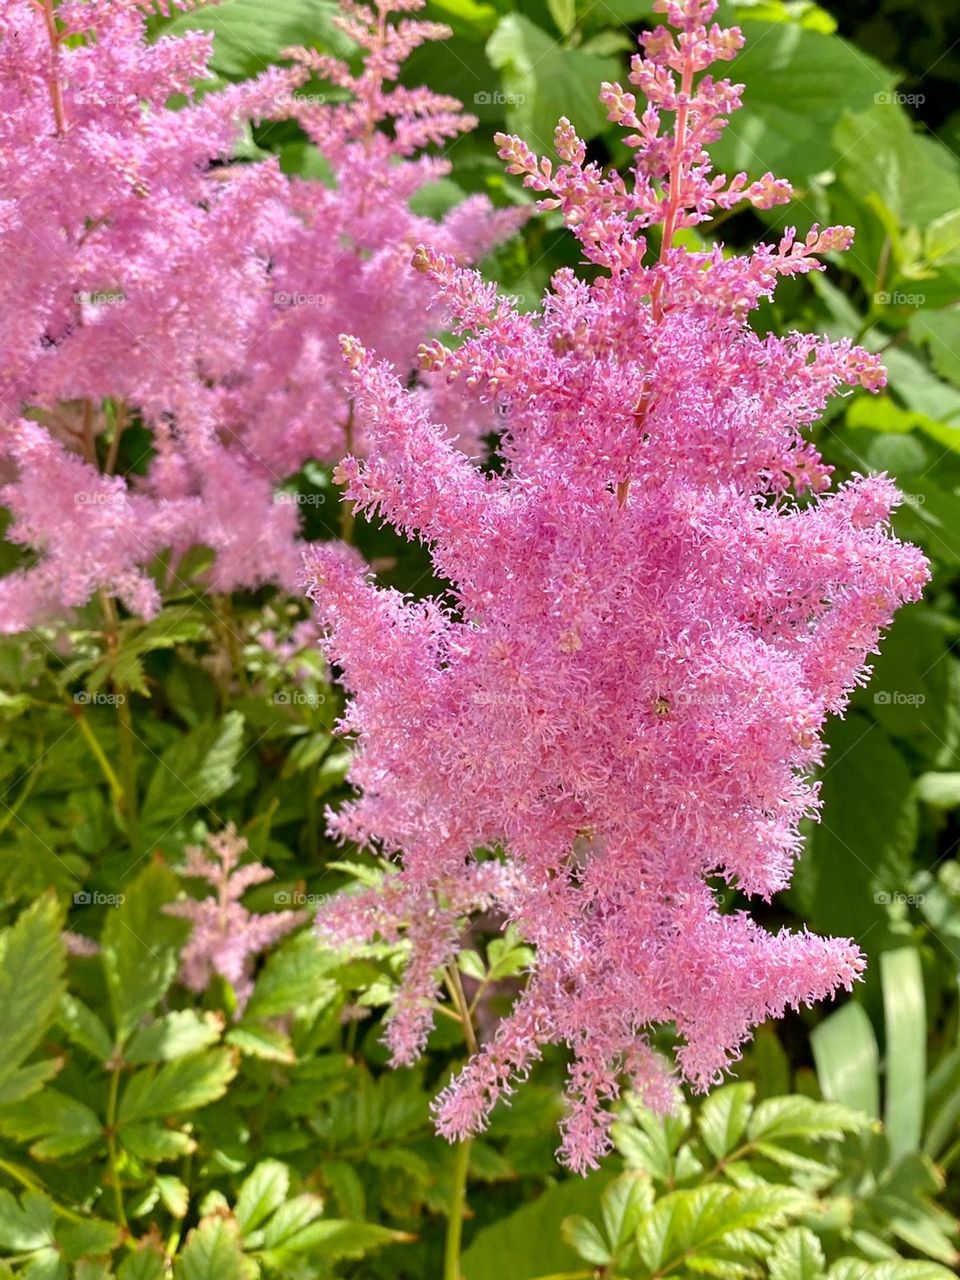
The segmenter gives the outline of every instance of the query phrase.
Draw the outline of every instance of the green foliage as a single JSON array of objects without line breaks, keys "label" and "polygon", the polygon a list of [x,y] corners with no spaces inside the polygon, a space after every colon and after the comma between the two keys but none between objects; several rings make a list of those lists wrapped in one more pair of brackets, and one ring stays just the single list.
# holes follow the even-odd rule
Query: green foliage
[{"label": "green foliage", "polygon": [[[306,927],[269,951],[243,1012],[225,981],[196,997],[177,978],[187,926],[162,907],[199,887],[179,874],[185,847],[232,821],[276,877],[244,898],[252,911],[311,907],[346,883],[375,884],[387,872],[366,854],[335,849],[324,835],[323,806],[342,801],[348,754],[332,730],[341,706],[318,653],[285,649],[303,606],[264,595],[227,600],[207,593],[202,548],[178,567],[178,585],[151,624],[82,611],[62,648],[47,634],[0,642],[0,1280],[327,1280],[425,1280],[440,1275],[455,1156],[431,1131],[429,1099],[466,1051],[457,1017],[441,1016],[421,1070],[390,1071],[379,1034],[403,955],[385,944],[342,956],[322,951]],[[853,470],[887,469],[906,494],[895,527],[927,550],[935,573],[925,601],[900,615],[846,721],[833,723],[822,779],[823,822],[812,825],[793,891],[768,909],[768,923],[854,935],[871,960],[863,988],[840,1007],[761,1029],[733,1083],[663,1119],[624,1099],[613,1124],[614,1154],[588,1179],[562,1178],[553,1158],[563,1060],[551,1055],[470,1150],[463,1280],[681,1276],[783,1280],[937,1280],[955,1274],[960,1148],[960,874],[956,859],[960,805],[960,164],[951,78],[958,64],[946,9],[934,0],[857,0],[825,7],[806,0],[727,0],[719,16],[744,22],[748,46],[731,68],[747,103],[717,148],[718,161],[757,176],[768,167],[795,180],[797,200],[765,218],[739,213],[696,233],[741,248],[787,224],[853,223],[858,240],[827,277],[791,281],[761,318],[768,328],[852,335],[885,355],[890,383],[882,396],[850,395],[814,431],[840,482]],[[651,0],[430,0],[427,16],[451,24],[453,39],[417,51],[406,79],[461,97],[481,126],[450,149],[451,175],[415,197],[427,217],[480,190],[499,203],[526,201],[495,160],[492,132],[507,128],[548,152],[557,116],[571,116],[601,164],[629,159],[595,98],[600,78],[625,80],[633,33],[653,16]],[[156,30],[211,29],[218,83],[257,73],[294,43],[352,57],[329,0],[225,0],[217,7],[155,19]],[[458,961],[469,1007],[487,1035],[523,983],[533,956],[513,932],[473,929]],[[534,220],[484,268],[532,306],[554,270],[577,260],[550,214]],[[275,152],[287,173],[329,177],[320,154],[292,127],[270,123],[253,130],[242,154]],[[424,557],[358,520],[358,544],[402,589],[424,590]],[[335,496],[328,468],[306,468],[298,487]]]}]

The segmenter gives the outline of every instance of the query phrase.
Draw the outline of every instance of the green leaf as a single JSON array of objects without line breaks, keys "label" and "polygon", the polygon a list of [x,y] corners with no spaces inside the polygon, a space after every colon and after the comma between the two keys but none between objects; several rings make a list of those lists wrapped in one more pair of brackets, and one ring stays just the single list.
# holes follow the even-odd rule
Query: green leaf
[{"label": "green leaf", "polygon": [[885,1262],[867,1263],[857,1258],[846,1258],[838,1261],[832,1265],[828,1273],[828,1280],[955,1280],[955,1273],[935,1263],[900,1259]]},{"label": "green leaf", "polygon": [[204,723],[176,740],[165,750],[150,779],[143,802],[143,814],[153,843],[160,839],[194,810],[209,804],[233,786],[237,779],[236,768],[242,749],[244,722],[239,712],[231,711],[220,721]]},{"label": "green leaf", "polygon": [[125,1124],[120,1133],[120,1139],[124,1148],[139,1159],[151,1164],[177,1159],[192,1152],[196,1147],[196,1143],[188,1134],[157,1123],[144,1122]]},{"label": "green leaf", "polygon": [[164,1255],[149,1241],[140,1246],[136,1253],[124,1260],[118,1271],[117,1280],[162,1280],[166,1273]]},{"label": "green leaf", "polygon": [[752,1109],[754,1089],[751,1084],[743,1083],[724,1087],[712,1093],[701,1106],[696,1123],[707,1148],[717,1160],[723,1159],[739,1146],[745,1133]]},{"label": "green leaf", "polygon": [[296,1062],[296,1054],[289,1036],[277,1028],[264,1024],[246,1022],[233,1027],[225,1036],[226,1042],[238,1048],[243,1055],[269,1061],[291,1064]]},{"label": "green leaf", "polygon": [[413,1239],[406,1233],[392,1230],[374,1223],[323,1219],[311,1223],[296,1233],[288,1236],[279,1244],[264,1247],[263,1257],[275,1268],[296,1254],[307,1254],[324,1258],[329,1261],[359,1258],[381,1246]]},{"label": "green leaf", "polygon": [[58,1024],[73,1044],[81,1048],[101,1063],[106,1061],[112,1053],[113,1045],[108,1032],[99,1016],[78,998],[69,993],[63,993],[57,1015]]},{"label": "green leaf", "polygon": [[163,905],[174,900],[179,891],[179,884],[173,873],[159,860],[153,860],[125,891],[125,902],[108,914],[103,934],[103,960],[118,1039],[123,1042],[144,1016],[151,1012],[170,986],[177,971],[179,947],[189,929],[184,922],[162,912]]},{"label": "green leaf", "polygon": [[236,1223],[220,1215],[203,1220],[189,1235],[186,1244],[174,1266],[174,1280],[254,1280],[259,1274],[259,1268],[254,1260],[246,1257],[243,1253]]},{"label": "green leaf", "polygon": [[502,18],[486,46],[489,62],[501,72],[504,92],[507,96],[507,124],[510,131],[518,133],[537,151],[551,150],[555,128],[561,116],[566,116],[587,140],[606,128],[606,114],[599,102],[599,86],[602,81],[614,79],[621,70],[620,59],[599,56],[561,47],[551,36],[520,13],[510,13]]},{"label": "green leaf", "polygon": [[572,1214],[579,1214],[589,1219],[597,1219],[601,1211],[601,1194],[611,1180],[609,1174],[599,1173],[584,1179],[574,1179],[551,1187],[531,1203],[525,1204],[512,1214],[477,1232],[463,1256],[462,1267],[465,1280],[504,1280],[504,1259],[509,1259],[509,1280],[533,1280],[550,1274],[582,1270],[582,1265],[575,1251],[561,1234],[561,1223]]},{"label": "green leaf", "polygon": [[810,1230],[804,1227],[790,1228],[780,1236],[768,1260],[769,1280],[820,1280],[824,1275],[825,1259],[819,1240]]},{"label": "green leaf", "polygon": [[768,1099],[757,1105],[747,1127],[747,1133],[751,1141],[775,1142],[787,1138],[804,1138],[818,1140],[843,1137],[844,1133],[861,1131],[865,1126],[864,1116],[846,1106],[831,1102],[823,1102],[797,1094]]},{"label": "green leaf", "polygon": [[561,1225],[561,1232],[564,1240],[586,1261],[597,1266],[606,1267],[613,1261],[613,1256],[599,1228],[588,1219],[580,1215],[573,1215],[564,1219]]},{"label": "green leaf", "polygon": [[62,1224],[56,1231],[57,1242],[65,1258],[72,1263],[81,1258],[102,1256],[110,1253],[120,1242],[120,1229],[117,1224],[100,1219],[91,1218],[82,1222],[70,1222]]},{"label": "green leaf", "polygon": [[188,1009],[168,1013],[136,1031],[124,1052],[125,1061],[134,1064],[167,1061],[197,1052],[217,1042],[223,1029],[223,1017],[211,1011],[199,1013]]},{"label": "green leaf", "polygon": [[886,1054],[885,1121],[891,1156],[894,1161],[919,1148],[923,1127],[926,1069],[926,1006],[922,971],[919,952],[911,946],[882,953],[880,960],[884,1009]]},{"label": "green leaf", "polygon": [[237,1070],[235,1054],[225,1047],[196,1055],[176,1059],[158,1068],[150,1067],[136,1072],[127,1084],[120,1103],[119,1118],[121,1124],[150,1119],[157,1119],[202,1107],[222,1096]]},{"label": "green leaf", "polygon": [[601,1203],[602,1218],[606,1235],[615,1252],[619,1251],[633,1235],[641,1217],[652,1208],[654,1193],[650,1179],[636,1172],[627,1172],[618,1177],[606,1187],[602,1194]]},{"label": "green leaf", "polygon": [[[745,83],[744,110],[737,112],[721,139],[710,148],[715,167],[733,173],[742,170],[755,177],[767,170],[802,184],[831,166],[834,160],[833,129],[843,111],[861,111],[873,105],[875,94],[892,91],[895,75],[843,39],[794,26],[746,21],[740,23],[746,43],[728,73],[735,82]],[[839,143],[841,154],[846,143]]]},{"label": "green leaf", "polygon": [[960,805],[960,772],[932,772],[920,775],[917,779],[917,793],[921,800],[935,808],[952,809]]},{"label": "green leaf", "polygon": [[339,993],[339,986],[329,976],[336,967],[337,957],[321,947],[312,931],[305,931],[287,941],[271,953],[258,979],[245,1012],[245,1024],[256,1020],[280,1016],[296,1011],[319,1000],[329,1000]]},{"label": "green leaf", "polygon": [[246,1235],[257,1228],[284,1203],[289,1188],[290,1172],[287,1166],[276,1160],[265,1160],[257,1165],[241,1186],[234,1212],[242,1234]]},{"label": "green leaf", "polygon": [[872,1118],[880,1117],[879,1075],[879,1052],[873,1026],[863,1007],[856,1002],[850,1001],[819,1024],[811,1034],[811,1044],[821,1089],[826,1099],[846,1105]]},{"label": "green leaf", "polygon": [[102,1138],[102,1123],[94,1111],[83,1103],[63,1093],[48,1088],[17,1103],[0,1107],[0,1133],[21,1142],[32,1142],[31,1155],[38,1160],[50,1160],[76,1153],[90,1146]]},{"label": "green leaf", "polygon": [[179,1219],[185,1217],[189,1206],[189,1191],[183,1180],[171,1175],[158,1175],[155,1180],[155,1185],[164,1206],[173,1217]]},{"label": "green leaf", "polygon": [[0,1248],[14,1254],[39,1249],[53,1242],[54,1213],[52,1204],[46,1196],[32,1191],[26,1192],[19,1203],[9,1191],[0,1188]]},{"label": "green leaf", "polygon": [[830,747],[823,772],[823,820],[811,831],[796,873],[795,892],[811,927],[822,932],[856,936],[866,949],[883,944],[887,896],[903,887],[909,875],[917,831],[917,809],[912,774],[904,759],[880,726],[857,713],[833,722],[828,733]]},{"label": "green leaf", "polygon": [[24,1068],[24,1062],[35,1050],[53,1019],[63,991],[64,948],[60,939],[62,912],[54,896],[46,893],[0,934],[0,1101],[15,1102],[37,1090],[50,1070],[47,1065]]},{"label": "green leaf", "polygon": [[266,70],[268,63],[278,61],[284,49],[302,45],[311,46],[320,38],[324,47],[343,51],[349,44],[330,22],[337,7],[329,0],[272,0],[266,9],[260,0],[226,0],[215,8],[204,8],[179,15],[164,28],[166,32],[178,34],[197,29],[215,32],[215,41],[212,68],[222,76],[239,79],[252,77]]}]

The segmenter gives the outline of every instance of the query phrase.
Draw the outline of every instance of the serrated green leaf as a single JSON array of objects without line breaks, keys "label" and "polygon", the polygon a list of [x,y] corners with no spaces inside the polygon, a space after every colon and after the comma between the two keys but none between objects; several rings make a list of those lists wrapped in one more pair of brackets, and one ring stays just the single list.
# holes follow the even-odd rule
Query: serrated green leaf
[{"label": "serrated green leaf", "polygon": [[290,1172],[287,1166],[276,1160],[266,1160],[259,1163],[241,1185],[234,1212],[241,1231],[244,1236],[257,1228],[284,1203],[289,1188]]},{"label": "serrated green leaf", "polygon": [[139,1159],[151,1164],[177,1159],[195,1150],[197,1144],[188,1134],[156,1123],[144,1122],[125,1124],[120,1132],[120,1139],[124,1148]]},{"label": "serrated green leaf", "polygon": [[242,749],[244,722],[239,712],[231,711],[220,721],[204,723],[176,740],[165,750],[150,779],[142,805],[144,821],[154,842],[194,810],[209,804],[229,789],[237,780],[236,768]]},{"label": "serrated green leaf", "polygon": [[336,956],[322,948],[312,931],[305,931],[287,941],[271,953],[258,978],[245,1012],[245,1019],[248,1023],[260,1019],[275,1017],[298,1010],[319,1000],[329,1000],[339,993],[339,987],[329,976],[336,966]]},{"label": "serrated green leaf", "polygon": [[118,1245],[120,1238],[120,1228],[114,1223],[98,1219],[90,1219],[82,1222],[67,1222],[60,1225],[56,1232],[57,1243],[67,1261],[74,1262],[81,1258],[96,1257],[108,1254]]},{"label": "serrated green leaf", "polygon": [[768,1260],[769,1280],[821,1280],[824,1275],[825,1259],[819,1240],[807,1227],[790,1228],[779,1237]]},{"label": "serrated green leaf", "polygon": [[32,1142],[31,1153],[36,1160],[49,1160],[76,1153],[89,1147],[101,1139],[103,1133],[102,1124],[96,1113],[83,1103],[63,1093],[48,1088],[17,1103],[0,1108],[0,1133],[22,1142]]},{"label": "serrated green leaf", "polygon": [[697,1126],[708,1150],[718,1160],[728,1156],[740,1143],[745,1133],[752,1108],[754,1089],[751,1084],[734,1084],[715,1091],[704,1101],[697,1117]]},{"label": "serrated green leaf", "polygon": [[174,1266],[174,1280],[253,1280],[260,1275],[258,1264],[243,1253],[237,1226],[231,1219],[220,1216],[204,1219],[189,1235],[185,1245]]},{"label": "serrated green leaf", "polygon": [[62,912],[53,894],[44,894],[38,901],[21,913],[14,923],[0,932],[0,1026],[4,1030],[0,1042],[0,1094],[5,1102],[14,1102],[36,1090],[42,1084],[45,1067],[24,1067],[25,1061],[35,1050],[53,1019],[63,991],[64,948],[60,938]]},{"label": "serrated green leaf", "polygon": [[561,1222],[561,1233],[567,1244],[576,1251],[579,1256],[591,1264],[602,1267],[608,1266],[613,1260],[610,1249],[598,1227],[588,1219],[579,1215],[571,1215]]},{"label": "serrated green leaf", "polygon": [[264,1060],[292,1064],[296,1062],[296,1054],[289,1036],[277,1028],[262,1024],[246,1022],[233,1027],[225,1036],[226,1042],[238,1048],[242,1054]]},{"label": "serrated green leaf", "polygon": [[19,1203],[9,1191],[0,1188],[0,1248],[14,1254],[39,1249],[53,1242],[54,1213],[52,1204],[46,1196],[35,1192],[26,1192]]},{"label": "serrated green leaf", "polygon": [[171,1175],[158,1175],[155,1180],[156,1189],[159,1193],[160,1201],[172,1216],[179,1219],[185,1217],[189,1206],[189,1191],[183,1180]]},{"label": "serrated green leaf", "polygon": [[134,1122],[165,1117],[202,1107],[222,1096],[237,1070],[235,1056],[229,1049],[221,1048],[174,1060],[159,1067],[149,1067],[136,1072],[129,1081],[120,1101],[119,1118],[121,1125]]},{"label": "serrated green leaf", "polygon": [[223,1029],[223,1018],[215,1012],[198,1013],[188,1009],[168,1013],[136,1031],[124,1051],[124,1059],[131,1064],[167,1061],[197,1052],[217,1042]]},{"label": "serrated green leaf", "polygon": [[861,1131],[866,1123],[864,1116],[844,1106],[830,1102],[822,1102],[799,1094],[765,1100],[757,1105],[747,1127],[748,1136],[753,1141],[775,1142],[779,1139],[799,1137],[813,1139],[841,1138],[845,1133]]},{"label": "serrated green leaf", "polygon": [[110,1057],[113,1047],[109,1033],[99,1016],[78,998],[69,993],[64,993],[61,999],[57,1016],[58,1024],[73,1044],[81,1048],[100,1062],[104,1062]]},{"label": "serrated green leaf", "polygon": [[162,862],[155,860],[125,889],[125,902],[108,914],[103,934],[103,960],[118,1039],[125,1040],[144,1016],[151,1012],[170,986],[177,971],[179,948],[189,929],[184,922],[163,913],[163,905],[174,900],[180,889],[175,876]]}]

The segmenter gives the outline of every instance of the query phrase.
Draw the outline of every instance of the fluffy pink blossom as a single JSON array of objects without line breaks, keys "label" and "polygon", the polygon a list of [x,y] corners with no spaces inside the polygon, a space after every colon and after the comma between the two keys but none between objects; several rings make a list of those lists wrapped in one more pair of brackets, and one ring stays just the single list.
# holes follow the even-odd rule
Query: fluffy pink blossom
[{"label": "fluffy pink blossom", "polygon": [[[456,449],[391,369],[350,338],[344,342],[370,444],[366,462],[350,458],[340,468],[354,503],[428,545],[447,594],[418,602],[373,584],[351,558],[329,548],[308,561],[320,616],[329,626],[328,650],[351,694],[342,727],[358,739],[351,776],[360,796],[330,823],[343,838],[375,843],[402,865],[379,917],[365,902],[357,930],[411,936],[414,956],[389,1035],[395,1058],[406,1062],[423,1044],[426,1021],[407,1012],[423,1009],[458,947],[458,918],[493,901],[537,953],[527,986],[514,1008],[436,1102],[438,1129],[451,1139],[477,1131],[550,1042],[572,1051],[562,1157],[577,1170],[592,1166],[608,1146],[609,1103],[625,1082],[659,1106],[668,1101],[671,1076],[650,1047],[650,1031],[669,1024],[677,1031],[676,1073],[700,1090],[716,1081],[760,1021],[850,987],[864,963],[853,941],[762,929],[745,910],[721,913],[710,881],[718,878],[764,900],[787,886],[800,847],[799,820],[818,811],[816,782],[826,716],[841,712],[899,603],[917,598],[928,573],[922,553],[891,536],[886,522],[898,495],[885,476],[859,477],[830,493],[830,470],[802,433],[839,388],[883,384],[877,359],[855,346],[802,334],[758,336],[745,320],[782,276],[819,269],[818,255],[849,243],[849,228],[832,228],[734,257],[676,246],[673,234],[744,198],[762,206],[789,194],[782,182],[713,175],[705,149],[739,101],[740,88],[702,72],[740,47],[740,32],[709,25],[714,0],[658,0],[672,25],[643,36],[631,75],[647,106],[614,84],[602,96],[637,153],[628,178],[600,172],[566,120],[556,129],[557,169],[513,138],[500,138],[501,154],[565,219],[596,271],[589,280],[559,271],[538,314],[526,314],[447,256],[422,248],[416,255],[465,339],[455,350],[428,343],[421,359],[470,404],[495,404],[503,422],[502,472],[486,474]],[[342,940],[350,903],[320,913],[320,933]]]},{"label": "fluffy pink blossom", "polygon": [[183,875],[207,881],[215,891],[214,895],[199,900],[187,898],[163,906],[164,913],[189,920],[194,928],[180,956],[180,981],[192,991],[205,991],[216,974],[230,983],[235,993],[238,1015],[242,1013],[252,993],[255,958],[307,919],[307,912],[293,911],[252,914],[239,901],[250,887],[273,879],[273,870],[257,862],[240,866],[240,860],[247,849],[247,842],[238,836],[234,827],[229,824],[221,833],[208,836],[206,848],[195,846],[187,848]]},{"label": "fluffy pink blossom", "polygon": [[[404,57],[423,40],[442,37],[447,29],[405,17],[394,26],[388,13],[419,8],[421,2],[378,0],[375,11],[347,4],[341,21],[366,56],[358,77],[338,61],[291,50],[290,67],[271,67],[254,80],[198,96],[193,86],[207,74],[212,38],[208,32],[147,40],[147,1],[10,0],[0,15],[0,252],[6,265],[0,288],[0,464],[17,520],[10,535],[39,555],[36,563],[0,582],[0,631],[10,631],[83,603],[97,589],[119,594],[127,608],[149,617],[159,599],[145,572],[159,548],[170,549],[174,580],[179,555],[201,542],[218,555],[207,585],[220,591],[271,583],[294,590],[299,564],[297,507],[275,500],[276,490],[309,459],[334,461],[364,441],[336,342],[344,323],[385,351],[399,368],[414,369],[417,346],[435,323],[425,310],[433,290],[409,267],[412,248],[423,239],[462,262],[474,261],[519,223],[518,210],[494,211],[484,199],[467,200],[437,224],[410,212],[410,195],[447,169],[442,161],[415,154],[418,147],[453,137],[476,122],[448,98],[392,85]],[[245,122],[293,117],[327,159],[331,183],[287,177],[273,156],[242,164],[234,158]],[[25,469],[25,448],[40,459],[39,431],[47,435],[47,451],[69,475],[69,491]],[[324,74],[346,93],[343,105],[320,104],[298,92],[312,73]],[[127,458],[129,474],[107,480],[124,461],[123,434],[129,426],[146,427],[150,437]],[[72,543],[83,552],[84,567],[63,578],[59,549]],[[115,495],[107,504],[72,502],[82,488]],[[25,445],[23,418],[36,423]]]}]

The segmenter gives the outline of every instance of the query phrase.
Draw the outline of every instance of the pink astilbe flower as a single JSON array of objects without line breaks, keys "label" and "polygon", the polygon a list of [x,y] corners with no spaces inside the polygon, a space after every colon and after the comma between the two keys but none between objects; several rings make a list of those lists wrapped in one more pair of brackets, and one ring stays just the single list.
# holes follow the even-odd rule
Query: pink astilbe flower
[{"label": "pink astilbe flower", "polygon": [[163,906],[164,913],[189,920],[194,928],[180,956],[180,981],[193,992],[204,992],[216,974],[230,982],[236,997],[238,1017],[242,1013],[252,993],[254,964],[257,956],[305,921],[308,912],[290,911],[255,914],[248,912],[240,900],[248,889],[273,878],[274,870],[256,862],[241,866],[239,861],[248,848],[231,823],[221,833],[208,835],[206,847],[194,846],[188,848],[182,874],[187,877],[206,880],[215,891],[214,895],[199,900],[186,898]]},{"label": "pink astilbe flower", "polygon": [[[600,173],[566,120],[557,128],[558,169],[513,138],[500,138],[501,154],[564,218],[597,271],[590,283],[565,270],[556,275],[539,314],[524,315],[475,274],[427,248],[416,254],[465,338],[455,351],[431,342],[421,358],[467,400],[497,405],[504,425],[502,474],[485,474],[456,449],[388,366],[344,340],[370,442],[367,462],[348,458],[341,470],[358,508],[427,543],[448,595],[419,602],[377,587],[336,550],[315,552],[308,565],[331,654],[352,696],[342,726],[358,738],[351,778],[361,795],[330,823],[336,834],[377,844],[403,864],[379,917],[366,906],[357,927],[389,934],[408,926],[416,958],[401,999],[408,1008],[435,991],[436,969],[456,956],[456,928],[423,929],[430,912],[495,903],[537,953],[527,986],[508,1016],[436,1102],[437,1127],[450,1139],[474,1132],[551,1042],[573,1052],[561,1156],[576,1169],[590,1168],[608,1147],[609,1103],[626,1083],[657,1105],[669,1104],[671,1077],[649,1046],[650,1029],[671,1023],[677,1031],[676,1073],[699,1090],[716,1081],[760,1021],[851,986],[864,962],[853,941],[763,930],[744,910],[722,914],[709,883],[713,876],[765,900],[788,885],[801,844],[797,824],[819,807],[814,770],[828,713],[840,713],[899,603],[917,598],[928,573],[922,553],[891,536],[886,523],[898,495],[886,477],[857,477],[830,494],[830,470],[802,433],[838,388],[882,385],[884,371],[866,350],[806,335],[757,336],[745,319],[782,276],[820,268],[819,255],[849,243],[849,228],[818,231],[737,257],[677,247],[673,234],[744,198],[761,206],[789,194],[783,183],[713,176],[705,150],[739,100],[740,88],[701,72],[740,47],[740,32],[709,26],[714,0],[659,1],[674,27],[645,35],[630,78],[648,98],[645,109],[617,84],[602,91],[612,118],[627,127],[637,158],[628,178]],[[343,907],[320,914],[321,935],[342,936]],[[399,1062],[424,1038],[421,1026],[393,1050]],[[657,256],[647,254],[648,229],[660,228]],[[492,859],[502,875],[475,888]]]},{"label": "pink astilbe flower", "polygon": [[[420,186],[447,171],[443,161],[414,154],[417,147],[452,137],[476,122],[446,97],[389,86],[407,52],[447,30],[405,18],[393,26],[388,12],[421,6],[380,0],[375,11],[349,5],[343,22],[366,56],[357,79],[344,64],[303,50],[251,81],[197,96],[192,86],[206,76],[213,43],[209,32],[147,40],[147,1],[10,0],[0,15],[0,251],[6,264],[0,292],[0,471],[18,518],[9,535],[38,554],[38,561],[0,581],[0,631],[17,630],[80,605],[96,591],[116,592],[131,611],[150,617],[160,602],[144,571],[159,550],[169,549],[174,580],[179,556],[201,542],[217,554],[207,585],[220,592],[272,583],[294,591],[300,562],[298,511],[275,491],[310,458],[330,463],[364,442],[336,339],[345,323],[412,372],[418,346],[436,322],[426,312],[433,290],[410,266],[412,248],[423,239],[462,263],[474,261],[519,224],[519,210],[494,211],[485,199],[469,199],[438,223],[412,214],[407,201]],[[287,177],[274,157],[241,164],[234,158],[245,122],[293,117],[327,157],[333,183]],[[39,459],[41,431],[70,486],[62,492],[56,475],[27,474],[23,418],[37,423],[28,448]],[[104,481],[122,463],[121,436],[130,423],[148,428],[150,444],[130,461],[131,475]],[[328,75],[350,101],[330,106],[297,94],[314,70]],[[58,547],[82,548],[84,592],[77,571],[63,577]],[[84,490],[115,495],[108,504],[71,500]]]}]

